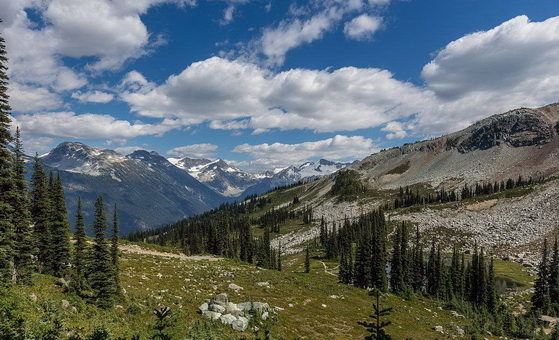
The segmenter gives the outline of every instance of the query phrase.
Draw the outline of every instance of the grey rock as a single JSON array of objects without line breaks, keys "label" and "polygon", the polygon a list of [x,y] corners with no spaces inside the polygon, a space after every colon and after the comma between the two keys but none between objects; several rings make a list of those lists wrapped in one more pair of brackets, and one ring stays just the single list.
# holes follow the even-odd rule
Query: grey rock
[{"label": "grey rock", "polygon": [[250,302],[243,302],[245,303],[241,303],[237,304],[238,309],[242,311],[248,311],[252,309],[252,303]]},{"label": "grey rock", "polygon": [[243,317],[239,317],[237,320],[233,321],[231,325],[233,329],[237,330],[238,331],[245,331],[248,326],[248,319],[247,319]]},{"label": "grey rock", "polygon": [[210,304],[210,305],[215,304],[222,306],[226,306],[229,301],[227,294],[223,293],[216,295],[211,299]]},{"label": "grey rock", "polygon": [[257,302],[253,302],[252,305],[252,309],[260,313],[263,313],[270,310],[268,303]]},{"label": "grey rock", "polygon": [[230,283],[228,287],[233,290],[237,292],[240,290],[243,290],[244,288],[233,283]]},{"label": "grey rock", "polygon": [[210,304],[209,307],[209,311],[220,313],[222,314],[223,313],[226,311],[226,308],[223,306],[216,304]]},{"label": "grey rock", "polygon": [[37,298],[36,294],[32,293],[29,297],[32,302],[36,303],[38,300],[38,296]]},{"label": "grey rock", "polygon": [[56,282],[56,284],[62,287],[68,287],[69,285],[68,281],[67,281],[63,278],[59,278]]},{"label": "grey rock", "polygon": [[456,332],[460,335],[462,336],[465,335],[465,331],[461,328],[458,326],[456,326]]},{"label": "grey rock", "polygon": [[435,330],[437,332],[444,333],[444,330],[442,326],[436,326],[431,329]]},{"label": "grey rock", "polygon": [[69,301],[65,300],[62,300],[62,308],[63,310],[67,310],[70,309],[71,306],[70,305]]},{"label": "grey rock", "polygon": [[200,312],[203,313],[203,312],[208,311],[209,307],[208,303],[204,303],[200,305],[199,308]]},{"label": "grey rock", "polygon": [[206,311],[202,313],[202,317],[206,319],[212,320],[216,320],[220,319],[221,315],[221,313],[219,313],[211,311]]},{"label": "grey rock", "polygon": [[238,319],[234,316],[230,314],[225,314],[220,317],[220,321],[224,324],[230,325],[235,321]]},{"label": "grey rock", "polygon": [[264,312],[261,317],[263,321],[266,321],[269,317],[269,312]]}]

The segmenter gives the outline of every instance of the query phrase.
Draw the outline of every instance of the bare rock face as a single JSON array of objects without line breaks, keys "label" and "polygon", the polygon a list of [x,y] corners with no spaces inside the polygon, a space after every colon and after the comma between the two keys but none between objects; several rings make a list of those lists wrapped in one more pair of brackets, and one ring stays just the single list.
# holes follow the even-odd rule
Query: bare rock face
[{"label": "bare rock face", "polygon": [[[519,147],[545,144],[550,142],[554,134],[552,127],[541,113],[530,109],[518,109],[499,115],[488,118],[472,126],[469,137],[456,146],[461,153],[464,153],[476,150],[485,150],[502,144],[506,144],[513,147]],[[449,139],[448,143],[452,146],[453,140]]]}]

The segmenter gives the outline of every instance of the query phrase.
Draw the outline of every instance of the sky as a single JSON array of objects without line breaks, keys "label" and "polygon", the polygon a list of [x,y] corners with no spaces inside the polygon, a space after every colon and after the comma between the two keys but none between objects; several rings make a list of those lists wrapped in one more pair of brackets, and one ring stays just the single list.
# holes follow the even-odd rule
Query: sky
[{"label": "sky", "polygon": [[77,141],[127,154],[137,149],[153,150],[166,157],[222,158],[244,170],[258,172],[324,158],[337,161],[360,159],[385,148],[453,132],[486,117],[520,107],[538,107],[559,101],[559,2],[555,0],[462,0],[401,1],[391,0],[0,0],[0,32],[7,44],[10,105],[13,112],[13,127],[20,126],[27,154],[47,152],[62,141]]}]

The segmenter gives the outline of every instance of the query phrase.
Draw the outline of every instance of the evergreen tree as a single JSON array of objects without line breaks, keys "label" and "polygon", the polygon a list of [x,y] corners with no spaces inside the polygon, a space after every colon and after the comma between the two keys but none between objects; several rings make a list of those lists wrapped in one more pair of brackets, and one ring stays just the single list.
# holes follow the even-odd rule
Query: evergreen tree
[{"label": "evergreen tree", "polygon": [[309,246],[306,247],[305,262],[305,273],[309,273],[310,271],[310,255]]},{"label": "evergreen tree", "polygon": [[413,265],[413,280],[412,285],[415,292],[420,292],[423,290],[424,282],[425,278],[424,277],[425,268],[424,267],[424,259],[423,248],[421,244],[421,238],[419,228],[416,228],[416,235],[414,248]]},{"label": "evergreen tree", "polygon": [[112,262],[113,266],[113,273],[116,286],[118,291],[120,290],[119,265],[119,248],[118,250],[119,237],[118,235],[120,230],[119,227],[119,222],[118,218],[117,207],[115,203],[113,210],[113,223],[111,239],[111,250],[110,248]]},{"label": "evergreen tree", "polygon": [[487,277],[486,292],[486,305],[487,309],[491,314],[495,314],[497,309],[497,295],[495,281],[495,277],[493,257],[490,261],[488,273]]},{"label": "evergreen tree", "polygon": [[5,40],[0,34],[0,287],[10,285],[14,275],[13,235],[14,237],[13,212],[13,206],[9,203],[13,201],[14,189],[14,177],[12,172],[13,160],[11,153],[7,148],[12,139],[9,128],[11,121],[10,117],[11,109],[8,102],[9,98],[7,92],[7,88],[9,81],[7,74],[7,62]]},{"label": "evergreen tree", "polygon": [[282,254],[282,250],[281,241],[279,244],[278,251],[277,268],[277,270],[281,272],[282,270],[282,260],[281,258]]},{"label": "evergreen tree", "polygon": [[46,272],[50,269],[49,262],[51,255],[51,239],[50,235],[51,207],[46,174],[37,154],[34,159],[33,172],[31,183],[31,213],[34,226],[34,239],[36,243],[36,248],[38,260],[38,268],[39,272]]},{"label": "evergreen tree", "polygon": [[67,268],[70,261],[70,230],[69,223],[67,219],[67,212],[63,188],[59,172],[55,178],[54,178],[51,171],[51,177],[52,185],[50,186],[51,194],[51,246],[51,260],[49,261],[51,266],[51,272],[56,276],[61,276]]},{"label": "evergreen tree", "polygon": [[[557,235],[554,241],[553,251],[550,264],[549,265],[549,280],[550,300],[556,304],[559,304],[559,249]],[[557,305],[556,308],[559,308]]]},{"label": "evergreen tree", "polygon": [[438,285],[437,278],[439,269],[437,266],[437,255],[436,250],[435,243],[436,242],[432,241],[432,246],[430,251],[429,256],[427,267],[427,285],[426,289],[428,294],[432,296],[436,296],[438,289]]},{"label": "evergreen tree", "polygon": [[114,302],[114,297],[117,292],[116,285],[114,281],[113,270],[113,266],[110,254],[106,240],[106,218],[103,197],[99,196],[95,203],[94,223],[92,227],[94,232],[95,237],[90,256],[91,262],[89,266],[88,280],[94,292],[97,304],[102,308],[109,308],[113,306]]},{"label": "evergreen tree", "polygon": [[364,322],[360,324],[364,325],[371,333],[371,335],[366,337],[366,339],[375,340],[390,340],[393,338],[387,334],[385,328],[392,323],[389,321],[383,321],[383,318],[389,316],[392,310],[392,307],[386,308],[382,308],[380,304],[380,295],[379,290],[375,289],[372,294],[375,298],[375,303],[373,303],[373,314],[370,316],[374,321],[370,323]]},{"label": "evergreen tree", "polygon": [[32,230],[30,218],[30,204],[28,195],[27,184],[25,177],[26,172],[25,168],[24,153],[21,141],[19,126],[16,130],[16,135],[14,149],[14,180],[15,188],[12,205],[14,210],[13,218],[14,232],[14,263],[16,279],[19,283],[30,283],[33,266],[32,256],[33,254]]},{"label": "evergreen tree", "polygon": [[398,225],[394,234],[393,243],[393,254],[391,262],[390,281],[391,289],[393,293],[397,294],[403,292],[404,284],[402,262],[403,254],[401,254],[401,247],[402,229]]},{"label": "evergreen tree", "polygon": [[84,216],[82,210],[82,205],[81,198],[78,196],[77,210],[76,214],[75,237],[74,257],[73,258],[74,274],[74,278],[73,282],[75,289],[79,292],[84,289],[86,284],[85,280],[86,268],[86,237]]},{"label": "evergreen tree", "polygon": [[548,258],[547,239],[544,239],[544,242],[541,261],[538,270],[538,277],[535,282],[534,289],[534,294],[532,297],[532,306],[533,310],[543,313],[547,313],[549,309],[550,303],[549,275]]},{"label": "evergreen tree", "polygon": [[450,275],[452,286],[452,290],[453,296],[457,298],[461,298],[462,294],[461,290],[462,286],[462,282],[460,266],[460,258],[456,244],[453,248],[453,253],[451,262]]}]

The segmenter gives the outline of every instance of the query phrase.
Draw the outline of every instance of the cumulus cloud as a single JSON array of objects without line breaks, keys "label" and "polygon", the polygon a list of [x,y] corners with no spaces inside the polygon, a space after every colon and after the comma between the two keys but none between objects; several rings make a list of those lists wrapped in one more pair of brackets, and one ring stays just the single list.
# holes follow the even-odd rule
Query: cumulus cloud
[{"label": "cumulus cloud", "polygon": [[122,146],[114,148],[114,152],[115,151],[123,155],[128,155],[138,150],[145,150],[145,147],[139,146]]},{"label": "cumulus cloud", "polygon": [[408,129],[413,129],[413,125],[404,126],[404,124],[400,122],[394,121],[387,123],[382,129],[381,127],[381,131],[389,132],[386,136],[387,139],[401,139],[407,136],[408,134],[409,133],[405,130]]},{"label": "cumulus cloud", "polygon": [[349,22],[345,24],[344,28],[344,32],[347,37],[356,40],[366,40],[371,39],[374,34],[381,26],[382,22],[382,18],[363,14],[353,19]]},{"label": "cumulus cloud", "polygon": [[184,158],[186,157],[191,158],[206,158],[215,156],[215,152],[218,150],[218,146],[213,144],[205,143],[200,144],[195,144],[177,147],[173,149],[166,152],[167,155],[178,158]]},{"label": "cumulus cloud", "polygon": [[10,97],[10,105],[15,112],[27,113],[53,109],[63,106],[63,100],[56,94],[45,88],[23,85],[12,81],[8,89],[8,93]]},{"label": "cumulus cloud", "polygon": [[[284,62],[287,52],[297,47],[320,39],[327,33],[334,31],[344,18],[355,13],[361,13],[388,4],[391,0],[375,0],[371,1],[355,0],[342,1],[334,0],[314,0],[302,7],[290,7],[292,16],[281,21],[275,26],[266,27],[263,31],[261,36],[251,41],[246,48],[249,56],[253,58],[262,55],[265,59],[265,64],[269,66],[281,66]],[[350,22],[347,34],[353,34],[353,38],[363,39],[375,32],[380,24],[380,18],[372,17],[364,14]],[[377,27],[373,26],[377,23]]]},{"label": "cumulus cloud", "polygon": [[[47,109],[62,107],[61,93],[78,89],[88,84],[87,73],[120,68],[125,61],[144,55],[150,47],[150,34],[139,16],[144,13],[152,6],[162,3],[174,3],[180,6],[194,4],[193,0],[142,0],[138,1],[126,0],[121,1],[99,0],[53,0],[49,1],[29,0],[15,0],[0,2],[0,11],[5,22],[0,29],[8,47],[8,70],[12,86],[23,88],[43,97],[49,97],[48,104],[34,109],[42,108]],[[12,101],[16,103],[14,110],[20,112],[30,112],[34,103],[30,103],[29,95],[22,91],[12,91]],[[84,68],[69,68],[63,60],[64,57],[76,58],[89,57],[93,60]],[[40,18],[40,22],[28,16],[28,11],[35,11]]]},{"label": "cumulus cloud", "polygon": [[[164,84],[147,91],[125,91],[120,97],[131,106],[132,111],[144,116],[163,118],[175,118],[194,123],[211,120],[210,128],[237,129],[248,127],[255,129],[310,129],[323,132],[367,128],[410,115],[415,105],[424,99],[422,91],[411,84],[398,81],[387,70],[348,67],[332,71],[324,70],[320,71],[296,69],[275,74],[268,70],[243,61],[233,61],[214,57],[193,64],[179,74],[171,76]],[[250,116],[250,121],[236,121]]]},{"label": "cumulus cloud", "polygon": [[24,135],[22,135],[22,141],[25,153],[28,155],[35,155],[36,152],[40,155],[49,151],[53,148],[52,147],[56,140],[54,138],[46,137],[28,138]]},{"label": "cumulus cloud", "polygon": [[351,160],[363,158],[378,150],[378,149],[371,139],[360,136],[350,136],[336,135],[335,137],[312,142],[307,142],[296,144],[286,144],[280,143],[252,145],[246,144],[239,145],[234,148],[232,152],[248,154],[253,160],[247,163],[239,164],[248,167],[264,169],[267,168],[282,167],[290,165],[302,163],[310,159],[322,157],[329,160]]},{"label": "cumulus cloud", "polygon": [[97,91],[92,91],[83,93],[79,91],[72,93],[71,97],[80,101],[80,102],[103,103],[107,103],[113,100],[114,99],[114,95],[112,94],[95,90]]},{"label": "cumulus cloud", "polygon": [[85,139],[92,140],[99,139],[130,138],[141,136],[154,135],[162,134],[177,127],[174,122],[168,121],[164,121],[159,124],[147,124],[140,122],[131,123],[124,120],[119,120],[109,115],[89,114],[77,114],[73,112],[49,112],[30,115],[19,115],[13,118],[13,125],[20,127],[23,135],[34,136],[44,136],[77,139]]}]

